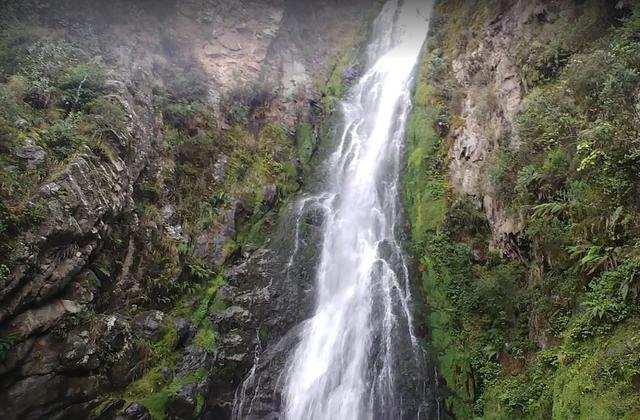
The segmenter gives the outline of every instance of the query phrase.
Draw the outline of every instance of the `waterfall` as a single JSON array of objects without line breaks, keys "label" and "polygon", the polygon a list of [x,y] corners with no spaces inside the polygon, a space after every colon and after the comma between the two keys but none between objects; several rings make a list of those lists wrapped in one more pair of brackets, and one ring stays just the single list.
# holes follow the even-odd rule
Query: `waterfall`
[{"label": "waterfall", "polygon": [[392,0],[387,3],[374,23],[372,41],[367,51],[368,69],[341,104],[346,126],[335,151],[328,161],[330,178],[326,183],[326,193],[320,199],[326,209],[321,258],[316,281],[316,306],[314,315],[302,325],[300,341],[287,365],[283,393],[283,419],[291,420],[390,420],[420,417],[423,407],[404,403],[402,389],[416,386],[408,378],[423,356],[412,328],[408,271],[399,242],[399,179],[405,124],[410,108],[412,78],[427,31],[433,0]]}]

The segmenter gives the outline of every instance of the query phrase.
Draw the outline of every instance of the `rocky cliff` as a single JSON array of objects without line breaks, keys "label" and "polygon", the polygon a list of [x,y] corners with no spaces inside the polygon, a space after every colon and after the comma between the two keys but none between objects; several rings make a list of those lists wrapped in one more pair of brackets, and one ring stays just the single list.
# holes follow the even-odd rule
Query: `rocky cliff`
[{"label": "rocky cliff", "polygon": [[[237,388],[253,364],[255,354],[286,333],[305,313],[307,264],[314,257],[303,253],[284,277],[277,249],[283,254],[287,245],[266,246],[287,200],[298,189],[333,134],[332,101],[357,73],[357,47],[364,39],[376,3],[323,1],[315,2],[202,0],[112,2],[3,2],[0,12],[0,287],[0,417],[4,419],[192,419],[230,419]],[[320,221],[312,214],[303,217],[309,239]]]},{"label": "rocky cliff", "polygon": [[430,341],[442,377],[449,414],[457,418],[606,419],[637,418],[640,412],[635,384],[638,370],[636,329],[638,320],[637,281],[638,195],[637,160],[639,75],[638,2],[512,1],[439,1],[415,92],[415,108],[407,130],[407,165],[405,171],[405,199],[411,232],[410,246],[420,261],[420,282],[428,305],[421,317],[431,333]]}]

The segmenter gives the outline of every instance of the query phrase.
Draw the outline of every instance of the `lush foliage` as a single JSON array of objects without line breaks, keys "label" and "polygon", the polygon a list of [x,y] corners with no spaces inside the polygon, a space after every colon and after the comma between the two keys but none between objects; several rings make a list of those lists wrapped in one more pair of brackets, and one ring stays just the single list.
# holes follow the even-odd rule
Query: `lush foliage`
[{"label": "lush foliage", "polygon": [[[518,256],[508,260],[490,249],[491,232],[483,214],[470,199],[453,197],[447,186],[447,174],[439,162],[447,152],[446,130],[438,130],[444,122],[451,130],[463,125],[464,115],[458,115],[458,89],[451,73],[451,59],[474,49],[478,42],[474,27],[501,10],[495,1],[466,14],[463,2],[439,2],[430,43],[423,57],[412,116],[407,130],[408,157],[405,172],[405,200],[411,229],[411,248],[420,258],[422,284],[429,310],[422,318],[431,331],[429,342],[447,387],[447,407],[457,418],[526,419],[632,419],[640,413],[640,395],[634,385],[638,381],[637,336],[640,257],[636,249],[640,235],[639,167],[640,163],[640,103],[637,93],[640,86],[640,41],[637,30],[640,25],[640,4],[621,11],[601,2],[585,2],[577,16],[562,16],[551,23],[536,20],[525,26],[527,41],[515,40],[519,70],[530,89],[519,112],[515,116],[519,147],[516,151],[504,138],[481,167],[497,198],[525,228],[518,242]],[[495,111],[495,96],[486,88],[476,118],[480,121]]]}]

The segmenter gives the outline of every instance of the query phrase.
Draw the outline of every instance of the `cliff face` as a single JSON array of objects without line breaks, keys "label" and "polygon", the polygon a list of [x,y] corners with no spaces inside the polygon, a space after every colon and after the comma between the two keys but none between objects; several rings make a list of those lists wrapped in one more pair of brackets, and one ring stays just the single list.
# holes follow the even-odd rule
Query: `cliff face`
[{"label": "cliff face", "polygon": [[299,187],[332,131],[332,101],[356,71],[357,44],[364,39],[373,4],[362,2],[211,1],[113,2],[4,2],[0,14],[0,102],[0,186],[0,415],[3,419],[166,418],[230,418],[236,388],[253,363],[255,350],[283,335],[306,311],[300,302],[305,271],[303,264],[289,283],[273,279],[274,250],[261,249],[277,221],[278,209]]},{"label": "cliff face", "polygon": [[638,117],[638,10],[636,2],[513,1],[439,2],[417,84],[414,111],[407,130],[408,157],[405,172],[405,198],[413,251],[420,260],[420,278],[427,306],[421,320],[430,328],[431,341],[446,388],[447,408],[455,418],[489,418],[493,419],[636,418],[640,412],[637,390],[632,386],[637,374],[637,341],[633,333],[638,321],[637,281],[638,195],[637,161]]}]

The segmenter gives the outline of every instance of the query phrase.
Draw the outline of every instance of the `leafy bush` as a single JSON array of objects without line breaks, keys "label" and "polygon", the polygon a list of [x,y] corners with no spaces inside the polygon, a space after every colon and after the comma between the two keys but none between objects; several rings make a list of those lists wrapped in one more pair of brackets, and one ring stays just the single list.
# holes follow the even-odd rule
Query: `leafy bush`
[{"label": "leafy bush", "polygon": [[102,67],[92,64],[81,64],[66,70],[60,77],[60,87],[64,92],[63,102],[67,109],[72,110],[80,110],[86,105],[100,96],[105,91],[106,74]]},{"label": "leafy bush", "polygon": [[76,152],[83,143],[84,139],[78,131],[77,122],[73,115],[64,120],[59,121],[55,123],[44,132],[41,134],[47,146],[54,154],[58,160],[62,160],[66,159]]}]

